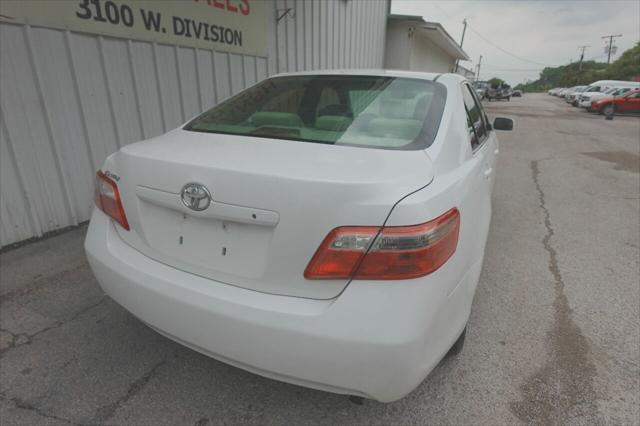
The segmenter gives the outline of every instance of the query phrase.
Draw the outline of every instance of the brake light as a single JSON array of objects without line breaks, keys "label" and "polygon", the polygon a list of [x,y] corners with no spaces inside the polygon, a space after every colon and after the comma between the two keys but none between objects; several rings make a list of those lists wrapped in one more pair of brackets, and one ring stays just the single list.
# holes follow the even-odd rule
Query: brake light
[{"label": "brake light", "polygon": [[97,207],[127,230],[130,230],[130,228],[125,214],[116,182],[99,170],[96,177],[96,195],[95,202]]},{"label": "brake light", "polygon": [[416,278],[430,274],[442,266],[454,253],[457,246],[460,223],[459,211],[455,207],[436,219],[419,225],[384,227],[359,227],[355,226],[341,227],[332,230],[323,241],[306,268],[304,275],[306,279],[343,279],[392,280]]}]

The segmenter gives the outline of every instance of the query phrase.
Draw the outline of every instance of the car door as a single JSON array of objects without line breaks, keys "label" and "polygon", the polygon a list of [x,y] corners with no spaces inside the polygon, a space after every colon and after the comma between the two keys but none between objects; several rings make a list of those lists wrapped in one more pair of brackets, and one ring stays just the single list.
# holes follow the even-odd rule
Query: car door
[{"label": "car door", "polygon": [[484,180],[489,184],[489,193],[493,191],[494,174],[496,157],[499,152],[497,139],[494,131],[491,131],[488,119],[483,107],[480,101],[469,84],[465,83],[463,86],[463,95],[465,103],[465,107],[469,115],[468,119],[474,121],[473,125],[476,130],[476,134],[471,133],[470,137],[479,139],[475,142],[472,138],[472,142],[473,155],[482,156]]},{"label": "car door", "polygon": [[636,92],[631,94],[630,94],[623,98],[619,104],[618,102],[617,109],[620,112],[628,113],[635,112],[640,112],[640,92]]},{"label": "car door", "polygon": [[477,230],[476,252],[480,257],[484,251],[491,218],[491,197],[493,186],[495,165],[497,150],[497,141],[494,134],[489,129],[487,118],[481,104],[468,84],[464,83],[461,87],[467,119],[469,134],[469,140],[472,150],[470,161],[472,171],[469,184],[470,188],[468,209],[474,217],[472,227]]}]

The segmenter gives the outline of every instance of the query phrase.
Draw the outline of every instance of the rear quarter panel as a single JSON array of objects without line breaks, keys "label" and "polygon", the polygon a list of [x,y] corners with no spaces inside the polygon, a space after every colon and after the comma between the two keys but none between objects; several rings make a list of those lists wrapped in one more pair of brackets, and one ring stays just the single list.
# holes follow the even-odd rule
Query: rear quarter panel
[{"label": "rear quarter panel", "polygon": [[468,271],[482,261],[490,222],[491,211],[490,192],[485,186],[492,184],[485,182],[482,174],[486,161],[494,162],[487,152],[497,147],[494,133],[475,154],[472,153],[466,121],[466,116],[462,106],[462,97],[457,89],[452,87],[447,103],[448,103],[438,137],[432,146],[426,150],[434,165],[435,176],[431,184],[405,198],[395,206],[386,223],[387,226],[397,226],[421,223],[435,218],[454,207],[459,208],[461,220],[460,234],[456,252],[446,265],[449,272],[442,285],[447,286],[448,293],[452,292]]}]

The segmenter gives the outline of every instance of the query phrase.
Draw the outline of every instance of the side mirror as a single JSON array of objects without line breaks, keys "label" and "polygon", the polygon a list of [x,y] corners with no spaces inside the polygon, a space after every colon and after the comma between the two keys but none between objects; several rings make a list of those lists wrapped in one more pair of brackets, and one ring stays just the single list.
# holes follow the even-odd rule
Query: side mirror
[{"label": "side mirror", "polygon": [[493,125],[493,129],[498,130],[502,130],[509,131],[513,130],[513,126],[514,124],[513,120],[509,118],[498,117],[494,119]]}]

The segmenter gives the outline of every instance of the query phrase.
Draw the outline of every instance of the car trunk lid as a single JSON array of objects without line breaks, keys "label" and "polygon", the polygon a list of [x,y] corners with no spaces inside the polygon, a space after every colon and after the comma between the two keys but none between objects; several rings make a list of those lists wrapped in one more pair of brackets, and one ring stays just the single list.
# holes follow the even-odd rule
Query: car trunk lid
[{"label": "car trunk lid", "polygon": [[[335,227],[349,225],[382,225],[395,202],[407,194],[428,184],[433,179],[433,167],[424,151],[383,150],[241,136],[175,130],[160,137],[127,146],[110,158],[105,167],[120,178],[118,184],[131,231],[116,227],[124,241],[149,257],[181,270],[228,284],[267,293],[322,299],[334,298],[343,290],[349,280],[307,281],[303,275],[306,266],[325,236]],[[181,201],[181,192],[186,183],[197,183],[205,186],[211,194],[211,204],[204,211],[193,211]]]}]

